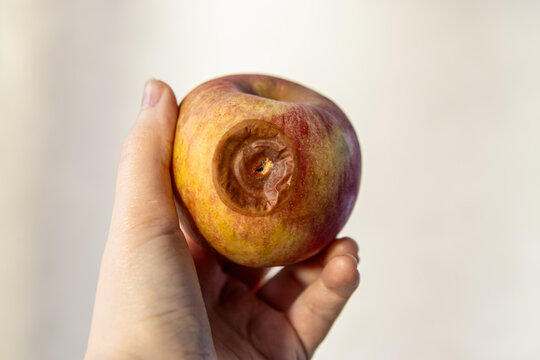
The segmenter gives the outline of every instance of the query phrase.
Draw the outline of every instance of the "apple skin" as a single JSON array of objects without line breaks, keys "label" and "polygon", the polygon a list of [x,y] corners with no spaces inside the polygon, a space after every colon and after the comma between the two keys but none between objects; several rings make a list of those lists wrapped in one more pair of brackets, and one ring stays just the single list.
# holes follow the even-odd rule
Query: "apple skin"
[{"label": "apple skin", "polygon": [[[203,237],[191,236],[233,262],[250,267],[263,267],[292,264],[306,259],[318,253],[334,239],[349,218],[358,194],[361,171],[361,156],[359,143],[354,130],[346,116],[332,101],[305,87],[287,80],[265,75],[248,74],[227,76],[211,80],[195,88],[181,101],[173,151],[173,176],[177,192],[189,213],[196,230]],[[290,193],[273,210],[242,210],[244,197],[249,196],[244,192],[227,196],[227,188],[216,184],[217,158],[230,156],[227,147],[230,142],[227,133],[234,132],[234,127],[241,129],[247,120],[255,120],[255,124],[262,124],[262,133],[266,131],[264,125],[268,123],[272,131],[281,131],[290,152],[287,165],[294,167],[293,174],[279,184]],[[236,146],[242,146],[242,137],[238,134]],[[226,170],[229,177],[233,171]]]}]

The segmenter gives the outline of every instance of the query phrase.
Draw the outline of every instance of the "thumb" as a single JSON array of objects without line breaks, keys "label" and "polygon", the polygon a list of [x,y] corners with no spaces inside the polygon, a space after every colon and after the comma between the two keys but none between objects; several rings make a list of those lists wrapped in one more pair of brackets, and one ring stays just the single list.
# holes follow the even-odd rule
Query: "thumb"
[{"label": "thumb", "polygon": [[[142,231],[147,235],[156,235],[178,231],[178,220],[174,202],[169,169],[171,161],[172,145],[178,112],[175,96],[170,87],[163,82],[151,79],[146,83],[139,115],[133,128],[123,144],[117,178],[115,203],[111,225],[111,235],[120,235],[133,232],[138,233]],[[128,246],[139,246],[138,241],[144,241],[147,237],[140,239],[137,235]]]},{"label": "thumb", "polygon": [[178,108],[174,94],[168,85],[158,80],[149,80],[145,87],[140,114],[134,126],[123,145],[117,179],[116,194],[109,235],[101,266],[88,349],[94,349],[104,344],[108,348],[126,349],[143,358],[152,358],[152,351],[159,351],[163,354],[179,354],[213,348],[209,325],[192,257],[179,227],[169,170]]}]

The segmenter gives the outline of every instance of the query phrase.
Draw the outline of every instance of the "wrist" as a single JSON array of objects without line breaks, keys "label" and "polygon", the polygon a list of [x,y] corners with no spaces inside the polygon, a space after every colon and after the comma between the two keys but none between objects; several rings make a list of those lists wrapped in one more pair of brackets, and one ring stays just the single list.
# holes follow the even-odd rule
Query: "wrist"
[{"label": "wrist", "polygon": [[158,347],[152,347],[146,351],[141,352],[115,349],[109,349],[93,346],[87,348],[84,360],[153,360],[157,359],[164,360],[173,360],[184,359],[188,360],[192,359],[197,360],[213,360],[217,358],[213,348],[207,349],[196,348],[190,349],[183,348],[181,349],[166,349]]},{"label": "wrist", "polygon": [[128,360],[141,359],[135,356],[108,349],[98,349],[94,347],[91,348],[89,347],[86,352],[84,359],[85,360]]}]

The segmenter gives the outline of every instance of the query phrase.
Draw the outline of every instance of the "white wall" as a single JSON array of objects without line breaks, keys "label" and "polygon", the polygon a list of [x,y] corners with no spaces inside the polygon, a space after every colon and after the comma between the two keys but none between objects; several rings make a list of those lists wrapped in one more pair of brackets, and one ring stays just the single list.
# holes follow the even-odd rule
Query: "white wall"
[{"label": "white wall", "polygon": [[361,193],[356,209],[344,232],[360,241],[362,285],[314,358],[329,359],[540,359],[540,185],[540,2],[534,0],[494,1],[485,0],[271,1],[36,1],[4,0],[0,5],[0,254],[1,286],[0,359],[70,359],[83,358],[100,258],[108,228],[120,145],[136,116],[144,80],[153,76],[169,82],[180,98],[203,80],[230,73],[261,72],[283,76],[303,83],[333,98],[352,119],[363,147],[364,169]]}]

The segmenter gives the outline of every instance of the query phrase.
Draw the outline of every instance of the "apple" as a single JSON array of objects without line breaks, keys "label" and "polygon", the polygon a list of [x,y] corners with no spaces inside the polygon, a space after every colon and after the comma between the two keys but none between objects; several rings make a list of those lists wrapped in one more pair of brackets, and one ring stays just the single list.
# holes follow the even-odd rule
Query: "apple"
[{"label": "apple", "polygon": [[190,92],[181,102],[173,149],[173,177],[177,192],[194,225],[188,232],[196,231],[199,236],[190,236],[233,262],[250,267],[262,267],[291,264],[307,259],[320,251],[333,240],[349,218],[358,194],[361,170],[360,147],[354,129],[344,113],[329,99],[299,84],[272,76],[250,74],[226,76],[203,83]]}]

